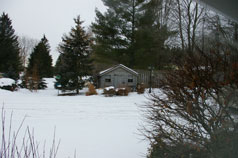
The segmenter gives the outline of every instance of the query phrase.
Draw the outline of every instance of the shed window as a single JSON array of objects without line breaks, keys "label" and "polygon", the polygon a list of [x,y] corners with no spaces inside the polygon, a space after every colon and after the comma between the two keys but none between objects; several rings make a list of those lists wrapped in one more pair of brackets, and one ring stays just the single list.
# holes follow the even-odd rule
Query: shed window
[{"label": "shed window", "polygon": [[109,75],[107,76],[105,76],[105,82],[111,82],[111,76]]},{"label": "shed window", "polygon": [[130,83],[133,82],[133,79],[128,79],[129,84]]},{"label": "shed window", "polygon": [[111,79],[107,78],[106,77],[105,82],[111,82]]}]

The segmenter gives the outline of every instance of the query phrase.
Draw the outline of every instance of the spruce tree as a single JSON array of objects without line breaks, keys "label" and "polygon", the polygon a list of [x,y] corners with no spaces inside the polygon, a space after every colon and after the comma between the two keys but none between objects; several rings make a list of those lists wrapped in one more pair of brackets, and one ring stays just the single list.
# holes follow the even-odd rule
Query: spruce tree
[{"label": "spruce tree", "polygon": [[168,50],[166,49],[165,42],[171,34],[166,25],[166,23],[162,24],[161,16],[163,7],[163,2],[160,0],[124,0],[120,1],[116,0],[103,0],[104,4],[108,9],[104,14],[96,10],[96,21],[92,25],[92,30],[95,35],[95,44],[93,48],[98,62],[105,62],[105,58],[110,61],[112,60],[118,63],[122,63],[133,68],[142,68],[147,69],[149,65],[157,68],[161,68],[168,63]]},{"label": "spruce tree", "polygon": [[57,80],[58,84],[60,84],[63,91],[66,90],[76,90],[77,95],[78,94],[80,89],[82,89],[84,84],[83,77],[86,76],[90,75],[91,70],[92,70],[91,66],[90,51],[90,47],[91,41],[88,34],[87,34],[82,26],[80,25],[84,22],[80,21],[80,16],[78,16],[75,20],[74,18],[75,26],[71,30],[69,34],[62,37],[62,41],[60,45],[59,44],[59,49],[60,55],[57,62],[58,79]]},{"label": "spruce tree", "polygon": [[0,72],[4,73],[10,78],[17,79],[19,76],[19,72],[21,71],[22,67],[20,60],[19,53],[19,47],[18,38],[15,34],[15,31],[12,26],[12,23],[8,15],[9,14],[3,13],[0,17]]},{"label": "spruce tree", "polygon": [[33,72],[36,68],[37,66],[37,71],[40,78],[48,77],[52,77],[53,75],[52,58],[50,54],[50,47],[47,39],[44,35],[40,42],[36,45],[31,55],[30,56],[27,71],[28,74],[31,75],[33,74]]},{"label": "spruce tree", "polygon": [[171,56],[171,52],[165,43],[166,40],[175,33],[169,30],[166,23],[163,24],[161,18],[161,10],[162,4],[163,2],[159,0],[151,0],[146,3],[144,3],[142,7],[144,12],[143,13],[140,17],[138,21],[138,26],[135,35],[135,48],[136,52],[135,57],[135,61],[138,68],[147,68],[148,66],[152,66],[157,69],[162,69],[169,65]]},{"label": "spruce tree", "polygon": [[96,21],[92,25],[92,30],[95,35],[95,39],[96,43],[93,50],[100,57],[107,58],[116,62],[125,64],[131,67],[135,66],[135,35],[137,28],[138,20],[142,13],[140,9],[145,0],[125,0],[121,1],[115,0],[103,0],[104,5],[110,8],[103,14],[96,9]]},{"label": "spruce tree", "polygon": [[52,77],[53,75],[52,58],[50,54],[50,47],[47,39],[44,35],[40,42],[36,45],[33,51],[30,56],[27,69],[27,73],[23,80],[23,87],[25,87],[31,89],[31,90],[44,89],[47,87],[45,82],[43,78],[46,77]]}]

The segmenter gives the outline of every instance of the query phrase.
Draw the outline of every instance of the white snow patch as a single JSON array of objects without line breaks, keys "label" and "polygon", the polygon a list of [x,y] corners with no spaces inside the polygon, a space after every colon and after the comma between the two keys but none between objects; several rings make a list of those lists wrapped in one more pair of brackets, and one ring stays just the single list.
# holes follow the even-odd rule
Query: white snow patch
[{"label": "white snow patch", "polygon": [[111,86],[103,88],[108,91],[112,89],[115,89],[114,86]]},{"label": "white snow patch", "polygon": [[10,86],[14,84],[16,82],[12,79],[8,78],[0,78],[0,87],[5,86]]},{"label": "white snow patch", "polygon": [[105,73],[106,72],[111,71],[120,67],[121,67],[136,74],[137,75],[139,74],[135,71],[129,68],[122,64],[118,64],[120,65],[116,65],[112,67],[107,69],[100,72],[99,71],[99,75],[101,75]]},{"label": "white snow patch", "polygon": [[[58,91],[54,89],[54,85],[55,79],[49,78],[45,78],[48,88],[45,90],[39,90],[35,92],[31,92],[25,88],[15,92],[9,92],[4,90],[0,90],[0,105],[3,105],[9,115],[13,110],[13,128],[17,128],[23,118],[26,116],[22,132],[18,135],[23,136],[27,126],[34,129],[34,137],[39,141],[41,146],[43,146],[46,139],[46,145],[51,146],[55,126],[56,128],[56,140],[58,137],[61,141],[58,154],[59,158],[73,156],[76,149],[78,158],[91,158],[95,157],[100,158],[141,158],[145,156],[149,143],[145,141],[141,141],[143,138],[138,130],[143,122],[143,117],[138,106],[145,103],[146,99],[143,95],[139,95],[134,92],[129,94],[129,96],[115,97],[104,97],[102,89],[97,90],[100,95],[89,96],[85,96],[86,89],[80,91],[82,95],[74,96],[57,96]],[[10,117],[7,118],[6,122],[9,122]]]}]

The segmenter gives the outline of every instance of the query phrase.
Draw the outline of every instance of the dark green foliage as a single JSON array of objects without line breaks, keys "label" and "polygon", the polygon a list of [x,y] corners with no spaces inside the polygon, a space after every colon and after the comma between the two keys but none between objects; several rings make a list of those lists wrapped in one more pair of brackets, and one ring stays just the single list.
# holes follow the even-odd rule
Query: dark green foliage
[{"label": "dark green foliage", "polygon": [[81,26],[83,22],[81,21],[79,16],[75,19],[74,20],[76,25],[75,26],[68,35],[64,35],[62,39],[62,43],[59,45],[59,49],[60,55],[57,61],[56,65],[56,69],[58,78],[55,80],[57,80],[57,84],[60,85],[60,89],[63,91],[68,90],[76,90],[77,94],[79,93],[79,90],[83,88],[84,84],[83,76],[84,77],[90,75],[92,70],[92,66],[91,65],[92,61],[90,58],[90,47],[91,41],[88,34],[85,32],[83,27]]},{"label": "dark green foliage", "polygon": [[134,68],[138,68],[147,69],[148,66],[153,66],[156,68],[163,68],[170,62],[169,60],[170,50],[166,47],[165,42],[168,38],[175,33],[169,31],[166,25],[160,24],[160,18],[158,15],[161,9],[161,5],[160,1],[156,0],[145,1],[143,0],[125,0],[121,1],[111,0],[104,0],[103,2],[109,9],[103,14],[96,9],[96,22],[91,24],[92,30],[95,35],[95,39],[96,43],[93,48],[99,62],[105,62],[105,59],[113,61],[117,63],[122,63],[130,67]]},{"label": "dark green foliage", "polygon": [[37,71],[38,74],[37,75],[41,78],[48,77],[52,77],[53,75],[52,58],[50,54],[50,47],[48,41],[44,35],[43,37],[39,43],[35,47],[31,55],[30,54],[29,63],[27,69],[28,76],[29,75],[33,75],[34,72],[32,71]]},{"label": "dark green foliage", "polygon": [[137,26],[138,20],[140,13],[139,8],[143,1],[133,0],[125,0],[121,1],[113,0],[103,0],[104,4],[109,8],[106,13],[103,14],[96,10],[96,22],[92,24],[92,30],[95,35],[96,44],[94,47],[94,52],[100,57],[107,58],[116,62],[125,64],[133,67],[135,63],[134,55],[135,53],[134,45],[135,43],[135,33]]},{"label": "dark green foliage", "polygon": [[148,66],[152,66],[156,68],[157,69],[162,69],[169,64],[170,56],[171,52],[170,49],[165,47],[164,43],[165,39],[163,34],[166,33],[166,28],[157,28],[160,26],[158,26],[152,27],[143,27],[138,30],[136,36],[137,40],[135,45],[136,49],[135,59],[137,67],[140,68],[148,68]]},{"label": "dark green foliage", "polygon": [[15,32],[12,26],[12,23],[9,17],[8,18],[8,14],[3,13],[0,18],[0,72],[4,73],[10,78],[17,79],[19,76],[19,72],[21,71],[22,67],[20,60],[19,53],[19,45],[17,39],[18,38],[15,34]]},{"label": "dark green foliage", "polygon": [[53,75],[52,58],[50,54],[50,47],[48,41],[44,35],[40,42],[36,45],[33,51],[30,56],[28,65],[27,70],[27,72],[23,78],[23,81],[21,86],[25,88],[27,88],[31,90],[45,89],[47,87],[45,81],[42,79],[45,77],[52,77]]},{"label": "dark green foliage", "polygon": [[147,68],[148,66],[152,66],[156,68],[162,69],[164,65],[167,65],[169,61],[167,57],[170,52],[169,49],[166,49],[165,42],[171,34],[168,30],[167,27],[160,24],[158,13],[160,11],[161,7],[160,1],[154,0],[150,0],[142,6],[141,10],[145,11],[144,12],[140,17],[139,19],[138,28],[135,35],[136,43],[135,41],[136,56],[135,54],[136,61],[136,65],[138,65],[138,68]]},{"label": "dark green foliage", "polygon": [[43,89],[47,88],[47,85],[44,79],[43,78],[33,77],[23,76],[22,80],[21,78],[22,82],[19,86],[19,87],[24,88],[26,88],[32,91],[34,90]]}]

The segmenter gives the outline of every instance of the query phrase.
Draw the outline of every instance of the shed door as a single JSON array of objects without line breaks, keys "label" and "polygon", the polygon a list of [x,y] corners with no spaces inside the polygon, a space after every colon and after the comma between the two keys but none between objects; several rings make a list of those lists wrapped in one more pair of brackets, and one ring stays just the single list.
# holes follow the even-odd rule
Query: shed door
[{"label": "shed door", "polygon": [[115,75],[114,78],[114,87],[119,88],[117,87],[122,87],[126,86],[126,80],[125,76],[121,75]]}]

